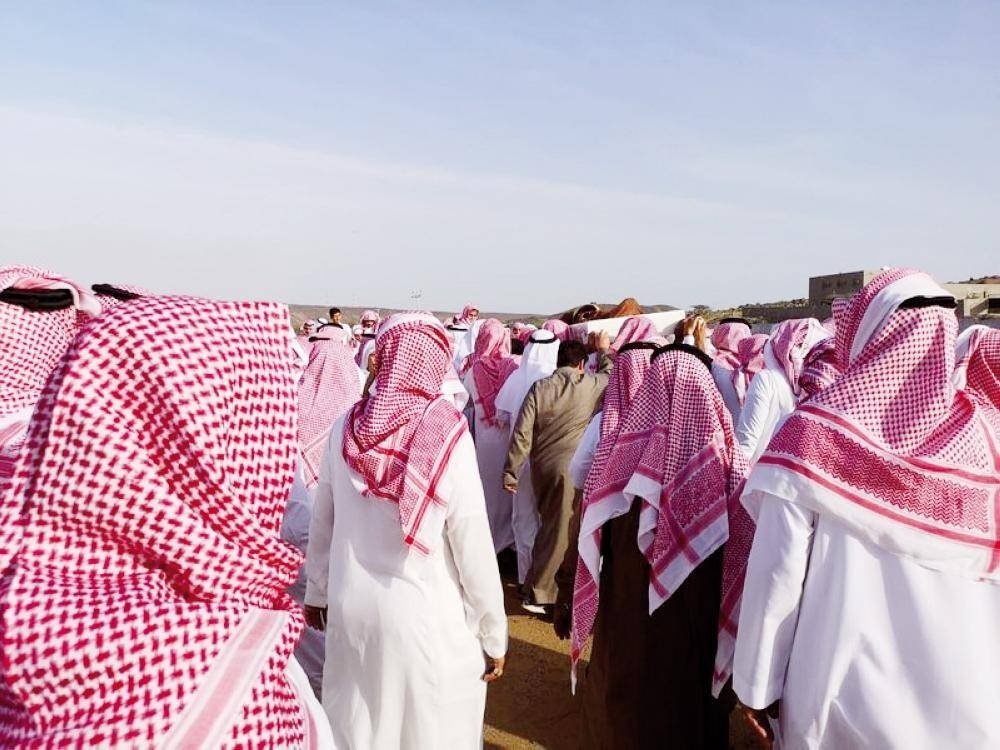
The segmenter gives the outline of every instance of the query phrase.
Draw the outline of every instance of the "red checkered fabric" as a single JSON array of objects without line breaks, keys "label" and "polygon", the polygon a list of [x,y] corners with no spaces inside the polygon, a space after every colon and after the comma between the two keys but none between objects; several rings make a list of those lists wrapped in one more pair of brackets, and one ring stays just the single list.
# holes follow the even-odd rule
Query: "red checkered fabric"
[{"label": "red checkered fabric", "polygon": [[374,333],[380,322],[380,316],[378,312],[368,309],[363,312],[359,322],[364,332],[369,332]]},{"label": "red checkered fabric", "polygon": [[612,351],[616,353],[624,346],[630,343],[657,340],[661,339],[660,334],[655,325],[647,318],[636,316],[631,316],[623,323],[610,347]]},{"label": "red checkered fabric", "polygon": [[321,333],[311,345],[309,361],[298,386],[298,441],[305,485],[311,489],[318,483],[321,463],[333,425],[352,406],[360,399],[362,389],[352,351],[342,342],[339,328],[331,333],[335,338],[326,338]]},{"label": "red checkered fabric", "polygon": [[559,341],[566,341],[572,338],[570,326],[563,321],[558,319],[551,319],[543,323],[542,330],[548,331],[554,334]]},{"label": "red checkered fabric", "polygon": [[511,343],[510,334],[500,321],[495,319],[488,319],[482,324],[477,337],[475,349],[470,358],[470,368],[476,387],[476,403],[483,416],[483,421],[490,426],[497,427],[495,399],[500,389],[513,372],[517,371],[518,363],[511,355]]},{"label": "red checkered fabric", "polygon": [[741,368],[751,380],[764,366],[764,350],[769,338],[766,334],[751,334],[750,336],[740,341],[738,345],[738,351]]},{"label": "red checkered fabric", "polygon": [[1000,329],[982,329],[977,331],[970,342],[968,360],[966,366],[966,391],[1000,409]]},{"label": "red checkered fabric", "polygon": [[714,360],[731,371],[739,370],[741,366],[739,354],[739,346],[740,342],[750,337],[753,333],[747,324],[740,322],[730,322],[718,325],[712,332],[711,342],[715,350]]},{"label": "red checkered fabric", "polygon": [[73,282],[45,270],[31,266],[8,266],[0,268],[0,291],[12,288],[22,290],[55,289],[70,289],[78,304],[64,309],[43,311],[30,310],[15,304],[0,303],[0,401],[0,487],[0,558],[4,557],[3,549],[10,551],[18,509],[5,501],[4,489],[10,480],[27,431],[31,410],[39,398],[48,379],[72,341],[81,324],[87,320],[94,308],[86,292]]},{"label": "red checkered fabric", "polygon": [[471,326],[478,318],[479,310],[475,305],[470,303],[465,305],[461,313],[453,318],[455,324]]},{"label": "red checkered fabric", "polygon": [[438,492],[438,485],[448,466],[455,446],[469,425],[448,398],[441,398],[441,387],[452,355],[446,331],[439,321],[427,312],[394,314],[381,325],[375,346],[378,371],[375,394],[362,400],[349,411],[344,427],[343,456],[348,466],[361,476],[365,484],[364,495],[398,503],[404,542],[422,554],[430,554],[440,540],[448,500]]},{"label": "red checkered fabric", "polygon": [[832,336],[815,318],[786,320],[774,326],[764,353],[766,367],[776,367],[785,377],[796,399],[802,399],[800,379],[806,357],[818,343]]},{"label": "red checkered fabric", "polygon": [[957,323],[953,311],[937,307],[902,309],[898,305],[912,296],[936,297],[946,293],[929,276],[909,269],[895,269],[879,275],[837,312],[837,357],[848,366],[830,386],[799,407],[772,440],[747,485],[744,501],[754,512],[761,497],[768,493],[835,517],[860,537],[889,551],[909,557],[926,566],[976,577],[1000,578],[1000,538],[996,513],[1000,502],[1000,453],[996,412],[955,389],[951,379],[954,370]]},{"label": "red checkered fabric", "polygon": [[763,367],[763,347],[767,340],[765,336],[760,337],[759,350],[755,350],[757,342],[748,325],[741,322],[722,323],[714,329],[711,340],[715,351],[714,360],[717,366],[726,370],[740,404],[743,404],[752,374],[747,371],[741,356],[741,347],[745,342],[748,360],[752,358],[754,351],[760,359],[755,371]]},{"label": "red checkered fabric", "polygon": [[3,659],[0,663],[0,746],[153,747],[187,708],[220,651],[245,617],[259,610],[287,612],[285,628],[234,721],[224,746],[303,746],[305,725],[302,707],[283,674],[303,623],[297,607],[284,590],[296,577],[302,556],[277,536],[295,465],[295,390],[289,349],[287,308],[278,304],[213,302],[159,296],[119,306],[92,321],[67,352],[37,406],[11,489],[22,512],[23,532],[11,568],[1,583]]},{"label": "red checkered fabric", "polygon": [[830,337],[822,341],[813,347],[805,357],[801,373],[798,381],[801,393],[801,399],[804,400],[812,397],[830,385],[842,371],[837,354],[834,337]]},{"label": "red checkered fabric", "polygon": [[[52,311],[31,311],[17,305],[0,302],[0,350],[4,351],[0,363],[0,418],[36,403],[47,379],[65,352],[76,333],[79,323],[86,321],[87,314],[78,306]],[[70,288],[79,299],[81,292],[78,286],[65,279],[42,269],[29,266],[0,266],[0,291],[10,288],[27,290],[53,288]]]},{"label": "red checkered fabric", "polygon": [[606,522],[628,512],[630,503],[621,495],[635,465],[627,466],[609,462],[630,404],[638,391],[649,369],[653,349],[628,349],[618,354],[603,398],[600,437],[585,484],[581,504],[581,525],[578,545],[579,557],[575,579],[573,602],[573,625],[571,645],[571,659],[574,671],[583,648],[593,629],[599,601],[599,573],[603,528]]},{"label": "red checkered fabric", "polygon": [[[749,546],[744,539],[750,520],[735,501],[748,464],[736,442],[731,418],[708,368],[694,353],[677,348],[658,353],[631,404],[606,463],[604,485],[623,495],[626,512],[631,498],[642,498],[638,544],[650,564],[649,605],[650,614],[672,595],[694,569],[726,542],[735,528],[742,536],[733,539],[725,553],[720,621],[720,658],[716,664],[715,691],[721,688],[731,671],[734,636]],[[582,598],[574,618],[574,630],[578,630],[571,646],[571,658],[577,658],[597,612]],[[587,574],[596,582],[599,572],[580,556]]]}]

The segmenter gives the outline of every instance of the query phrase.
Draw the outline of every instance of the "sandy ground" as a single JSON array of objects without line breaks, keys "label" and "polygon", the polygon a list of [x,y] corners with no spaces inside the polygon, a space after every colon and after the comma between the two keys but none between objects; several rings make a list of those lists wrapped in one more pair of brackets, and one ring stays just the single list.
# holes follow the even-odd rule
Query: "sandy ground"
[{"label": "sandy ground", "polygon": [[[510,633],[510,648],[504,677],[490,686],[486,711],[485,748],[539,748],[562,749],[587,747],[578,700],[570,694],[568,642],[557,639],[551,625],[521,610],[515,584],[508,575],[503,576]],[[741,722],[734,716],[731,720],[730,747],[736,750],[756,750],[759,746],[750,736]],[[508,566],[504,565],[504,572],[508,574]]]}]

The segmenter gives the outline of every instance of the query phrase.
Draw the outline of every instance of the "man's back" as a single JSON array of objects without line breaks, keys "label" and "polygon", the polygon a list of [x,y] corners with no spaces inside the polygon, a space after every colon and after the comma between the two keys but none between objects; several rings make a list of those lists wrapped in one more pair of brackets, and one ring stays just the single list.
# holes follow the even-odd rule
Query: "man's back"
[{"label": "man's back", "polygon": [[566,463],[571,458],[590,420],[600,404],[609,378],[605,375],[589,375],[568,367],[558,369],[553,375],[537,382],[529,393],[529,398],[533,398],[537,408],[533,429],[533,451],[551,456],[566,453]]}]

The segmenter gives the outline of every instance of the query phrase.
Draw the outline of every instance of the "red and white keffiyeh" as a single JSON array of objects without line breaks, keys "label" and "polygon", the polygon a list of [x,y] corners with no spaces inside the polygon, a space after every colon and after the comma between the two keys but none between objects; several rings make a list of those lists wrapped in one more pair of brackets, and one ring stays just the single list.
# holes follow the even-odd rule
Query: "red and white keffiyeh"
[{"label": "red and white keffiyeh", "polygon": [[[744,368],[740,353],[740,345],[744,342],[750,340],[753,336],[748,323],[734,321],[722,323],[713,330],[711,338],[711,343],[714,350],[713,359],[716,365],[725,370],[728,377],[732,384],[740,405],[744,403],[747,389],[752,376]],[[759,356],[763,357],[763,344],[767,342],[764,336]],[[761,358],[761,367],[763,362]]]},{"label": "red and white keffiyeh", "polygon": [[[11,476],[20,447],[26,435],[31,409],[40,397],[45,384],[82,324],[101,309],[91,294],[75,283],[58,275],[33,266],[0,266],[0,291],[41,292],[52,290],[64,290],[70,292],[73,302],[60,309],[40,310],[0,301],[0,432],[0,493]],[[11,522],[8,517],[13,511],[0,505],[0,541],[5,540],[3,529]]]},{"label": "red and white keffiyeh", "polygon": [[449,399],[440,396],[442,385],[451,355],[448,338],[442,324],[428,313],[401,313],[389,317],[380,327],[375,347],[378,370],[375,393],[357,404],[348,412],[344,427],[343,456],[348,466],[361,476],[366,486],[363,494],[398,503],[404,543],[427,556],[439,544],[448,499],[438,493],[439,483],[447,468],[458,440],[468,429],[468,424]]},{"label": "red and white keffiyeh", "polygon": [[454,316],[453,320],[456,325],[470,326],[478,319],[479,309],[471,303],[464,306],[462,312],[458,315]]},{"label": "red and white keffiyeh", "polygon": [[321,335],[314,337],[309,360],[298,387],[298,444],[302,460],[303,480],[308,489],[318,484],[321,463],[333,424],[352,406],[360,399],[362,389],[352,351],[341,341],[339,329],[329,333],[335,338],[327,338]]},{"label": "red and white keffiyeh", "polygon": [[647,318],[633,315],[625,320],[611,345],[611,351],[616,353],[627,344],[644,341],[655,341],[665,343],[655,325]]},{"label": "red and white keffiyeh", "polygon": [[715,349],[714,360],[731,371],[738,371],[742,365],[739,355],[739,346],[740,342],[750,337],[752,332],[749,326],[742,322],[727,322],[719,325],[712,331],[711,342]]},{"label": "red and white keffiyeh", "polygon": [[789,320],[776,324],[771,332],[769,340],[764,348],[764,363],[767,368],[782,373],[796,400],[802,397],[800,379],[806,357],[818,343],[832,336],[815,318]]},{"label": "red and white keffiyeh", "polygon": [[750,336],[740,341],[738,345],[738,352],[741,369],[747,374],[748,382],[764,367],[764,350],[769,339],[766,334],[751,334]]},{"label": "red and white keffiyeh", "polygon": [[0,347],[3,353],[0,359],[0,417],[31,405],[37,400],[47,379],[65,352],[85,317],[77,317],[100,313],[100,307],[92,296],[73,282],[39,268],[27,266],[0,267],[0,291],[11,289],[25,292],[62,289],[73,294],[74,304],[63,309],[39,311],[0,301]]},{"label": "red and white keffiyeh", "polygon": [[[22,531],[9,574],[0,584],[4,616],[2,669],[0,673],[0,746],[154,746],[171,737],[180,746],[306,745],[304,708],[284,674],[303,623],[298,608],[284,590],[296,577],[302,556],[277,536],[295,465],[295,397],[286,308],[279,304],[215,302],[159,296],[120,306],[93,320],[66,354],[38,404],[10,491],[22,512]],[[248,649],[233,653],[234,642]]]},{"label": "red and white keffiyeh", "polygon": [[805,357],[798,382],[800,389],[800,398],[804,400],[812,397],[830,385],[842,371],[837,355],[834,337],[830,337],[823,340],[814,346]]},{"label": "red and white keffiyeh", "polygon": [[359,322],[364,333],[374,333],[378,326],[380,321],[380,315],[374,310],[368,309],[363,312]]},{"label": "red and white keffiyeh", "polygon": [[656,347],[652,344],[634,343],[623,347],[617,356],[603,399],[599,440],[585,484],[580,509],[581,521],[578,546],[579,556],[574,585],[571,645],[571,662],[575,680],[575,669],[585,644],[592,632],[599,603],[599,575],[603,529],[605,522],[628,512],[630,503],[621,495],[637,461],[628,466],[628,462],[609,463],[630,405],[649,370],[651,357]]},{"label": "red and white keffiyeh", "polygon": [[[626,512],[633,498],[641,498],[638,545],[650,564],[649,601],[650,614],[673,594],[690,573],[728,540],[724,563],[718,652],[713,687],[716,696],[730,675],[745,569],[753,533],[752,522],[735,501],[748,464],[737,444],[730,416],[705,362],[690,349],[674,347],[659,351],[634,398],[607,461],[606,478],[599,484],[622,494]],[[598,571],[590,569],[591,559],[584,563],[593,579],[598,581]],[[581,623],[593,622],[596,608]]]},{"label": "red and white keffiyeh", "polygon": [[500,321],[495,319],[489,319],[484,322],[479,331],[474,352],[470,357],[470,368],[476,387],[476,402],[487,425],[495,427],[499,424],[496,418],[495,398],[506,381],[518,368],[518,363],[511,355],[511,345],[510,334]]},{"label": "red and white keffiyeh", "polygon": [[570,326],[563,321],[558,319],[550,319],[543,324],[542,329],[543,330],[553,333],[559,341],[566,341],[572,338]]},{"label": "red and white keffiyeh", "polygon": [[830,386],[799,407],[776,434],[747,483],[743,502],[755,514],[764,495],[770,494],[835,517],[859,537],[890,552],[912,558],[927,567],[982,578],[1000,579],[1000,539],[996,513],[1000,502],[1000,454],[995,413],[953,387],[957,322],[953,311],[939,307],[904,308],[901,304],[913,298],[951,297],[927,275],[910,269],[894,269],[881,273],[837,312],[837,350],[846,370]]},{"label": "red and white keffiyeh", "polygon": [[[995,329],[982,325],[974,325],[965,329],[957,338],[956,351],[956,369],[952,379],[958,390],[966,390],[989,403],[1000,406],[1000,388],[996,384],[998,377],[997,342],[1000,337],[1000,329]],[[976,363],[973,376],[977,383],[970,387],[968,383],[968,368],[974,359]]]},{"label": "red and white keffiyeh", "polygon": [[1000,408],[1000,329],[978,328],[968,342],[969,354],[965,364],[966,378],[966,391],[987,403],[991,404],[996,408]]}]

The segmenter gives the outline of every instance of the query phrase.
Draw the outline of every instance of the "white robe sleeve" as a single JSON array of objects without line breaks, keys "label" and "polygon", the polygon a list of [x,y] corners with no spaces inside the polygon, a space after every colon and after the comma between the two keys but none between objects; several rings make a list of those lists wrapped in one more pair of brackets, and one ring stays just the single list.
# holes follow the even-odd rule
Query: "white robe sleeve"
[{"label": "white robe sleeve", "polygon": [[720,393],[732,417],[734,426],[739,422],[742,411],[742,407],[732,379],[733,377],[733,371],[718,364],[713,362],[711,370],[713,378]]},{"label": "white robe sleeve", "polygon": [[506,655],[508,635],[502,588],[486,511],[486,506],[473,443],[469,435],[463,435],[456,446],[451,459],[448,478],[452,486],[445,531],[461,586],[469,624],[480,640],[483,650],[491,657],[498,658]]},{"label": "white robe sleeve", "polygon": [[752,708],[763,709],[781,698],[799,615],[799,608],[812,545],[815,514],[796,505],[767,494],[763,499],[747,570],[742,602],[734,661],[733,687],[741,701]]},{"label": "white robe sleeve", "polygon": [[603,413],[599,412],[590,421],[569,465],[569,474],[574,486],[582,490],[589,474],[600,439],[600,433]]},{"label": "white robe sleeve", "polygon": [[761,371],[752,381],[748,390],[739,420],[736,427],[736,437],[746,456],[755,462],[758,457],[758,448],[762,451],[770,437],[769,429],[772,424],[772,401],[774,397],[772,385],[767,373]]},{"label": "white robe sleeve", "polygon": [[301,471],[297,468],[283,517],[280,532],[280,538],[292,544],[298,549],[304,553],[307,549],[311,519],[311,507],[312,501],[301,475]]},{"label": "white robe sleeve", "polygon": [[[317,607],[327,607],[327,593],[329,574],[330,552],[334,523],[334,507],[331,472],[331,454],[328,446],[321,465],[319,481],[314,492],[312,516],[309,528],[305,565],[307,581],[306,585],[305,604]],[[333,428],[338,429],[339,421]]]}]

